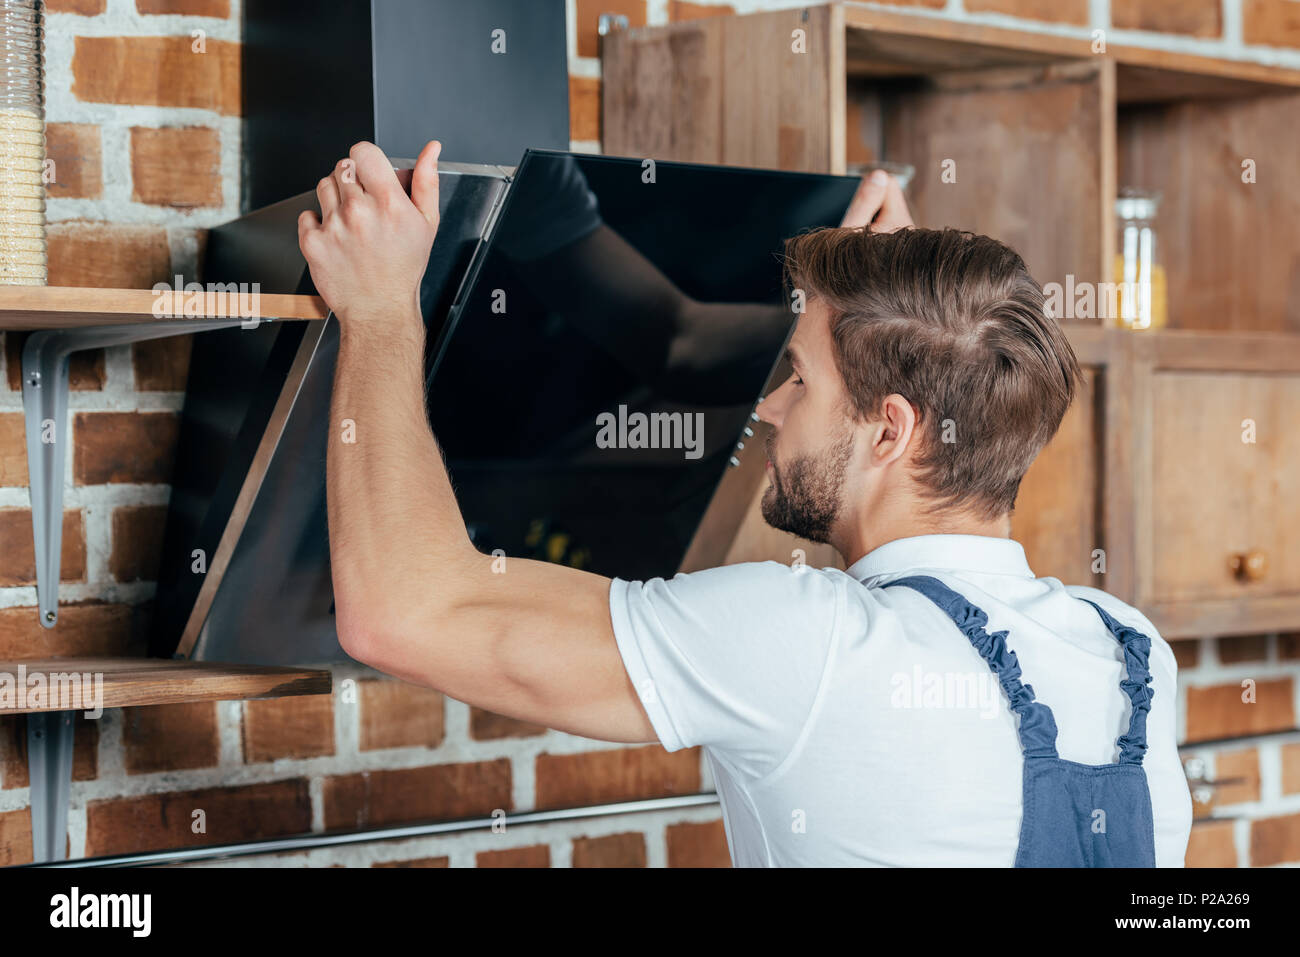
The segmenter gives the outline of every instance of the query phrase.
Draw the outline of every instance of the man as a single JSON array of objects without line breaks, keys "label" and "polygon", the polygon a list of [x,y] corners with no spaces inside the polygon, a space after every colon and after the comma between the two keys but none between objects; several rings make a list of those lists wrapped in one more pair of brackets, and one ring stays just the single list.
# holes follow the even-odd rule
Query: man
[{"label": "man", "polygon": [[318,290],[341,323],[327,468],[332,567],[339,637],[348,654],[388,673],[496,712],[590,738],[705,748],[720,793],[731,854],[736,865],[1182,865],[1192,808],[1176,750],[1176,666],[1170,649],[1143,615],[1101,591],[1034,577],[1008,527],[1022,474],[1056,429],[1074,394],[1078,363],[1019,256],[987,236],[912,228],[895,190],[864,186],[849,216],[865,227],[820,230],[789,241],[787,272],[808,303],[789,345],[794,375],[758,407],[771,429],[764,516],[772,525],[836,547],[849,570],[756,562],[644,582],[612,580],[564,566],[512,558],[501,575],[469,539],[425,412],[418,287],[438,225],[437,142],[419,156],[408,199],[380,149],[362,142],[318,186],[322,215],[302,214],[299,240]]}]

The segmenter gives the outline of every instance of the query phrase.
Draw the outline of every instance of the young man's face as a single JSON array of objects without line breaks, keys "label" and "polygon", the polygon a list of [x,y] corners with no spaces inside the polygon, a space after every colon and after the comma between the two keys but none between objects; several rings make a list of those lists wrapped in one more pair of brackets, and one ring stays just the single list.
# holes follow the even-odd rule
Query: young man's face
[{"label": "young man's face", "polygon": [[836,523],[843,518],[845,502],[858,483],[849,481],[855,456],[856,430],[847,416],[851,406],[835,361],[826,305],[817,300],[809,300],[790,342],[789,354],[795,373],[756,407],[760,418],[774,426],[767,439],[768,475],[771,483],[761,503],[763,517],[771,526],[815,542],[828,542]]}]

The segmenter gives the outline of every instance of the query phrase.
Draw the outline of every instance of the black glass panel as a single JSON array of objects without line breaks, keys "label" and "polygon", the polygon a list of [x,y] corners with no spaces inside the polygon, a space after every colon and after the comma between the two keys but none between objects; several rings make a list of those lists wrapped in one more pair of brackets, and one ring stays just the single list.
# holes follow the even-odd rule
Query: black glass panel
[{"label": "black glass panel", "polygon": [[783,296],[780,259],[783,239],[809,228],[838,225],[857,184],[854,178],[527,151],[480,265],[436,345],[427,406],[471,534],[480,549],[556,561],[627,579],[674,575],[732,454],[762,389],[784,347],[795,318]]}]

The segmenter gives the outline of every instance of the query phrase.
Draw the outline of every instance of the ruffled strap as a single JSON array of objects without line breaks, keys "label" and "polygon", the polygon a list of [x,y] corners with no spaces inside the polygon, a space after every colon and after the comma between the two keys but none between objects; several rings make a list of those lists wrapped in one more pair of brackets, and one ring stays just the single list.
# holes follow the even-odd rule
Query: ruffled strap
[{"label": "ruffled strap", "polygon": [[1019,716],[1019,736],[1024,756],[1056,758],[1057,725],[1049,707],[1035,700],[1032,686],[1020,682],[1021,671],[1016,654],[1006,644],[1007,631],[988,632],[984,629],[988,622],[987,613],[932,576],[909,576],[886,583],[889,585],[906,585],[927,597],[947,615],[969,640],[997,677],[1008,699],[1012,711]]},{"label": "ruffled strap", "polygon": [[1127,678],[1120,683],[1131,703],[1131,717],[1127,733],[1116,739],[1120,754],[1119,763],[1141,764],[1147,749],[1146,723],[1154,692],[1149,686],[1152,680],[1149,665],[1151,642],[1149,637],[1126,625],[1120,623],[1094,602],[1083,599],[1093,606],[1122,648],[1126,664]]}]

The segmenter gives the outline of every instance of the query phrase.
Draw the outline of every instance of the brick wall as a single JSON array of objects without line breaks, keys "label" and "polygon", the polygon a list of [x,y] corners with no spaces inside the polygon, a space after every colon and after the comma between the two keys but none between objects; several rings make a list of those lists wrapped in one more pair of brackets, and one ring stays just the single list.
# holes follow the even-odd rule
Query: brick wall
[{"label": "brick wall", "polygon": [[[333,696],[121,709],[92,722],[78,717],[69,831],[72,856],[218,843],[305,832],[694,793],[713,786],[698,753],[597,743],[507,719],[352,666],[339,666]],[[49,200],[50,284],[133,287],[195,274],[206,228],[238,215],[240,0],[48,0],[47,143],[58,173]],[[170,465],[185,377],[188,340],[172,339],[78,355],[72,365],[70,486],[66,495],[61,622],[47,632],[37,622],[18,363],[22,336],[7,335],[0,362],[0,658],[140,653],[152,600]],[[1295,684],[1300,681],[1300,635],[1183,642],[1180,706],[1189,756],[1205,758],[1210,775],[1243,780],[1198,807],[1206,814],[1232,815],[1197,825],[1188,862],[1233,865],[1300,862],[1300,735],[1243,738],[1220,747],[1204,741],[1295,727]],[[322,850],[234,862],[294,866],[726,866],[729,860],[716,806]],[[932,14],[1074,33],[1110,26],[1115,40],[1300,66],[1300,1],[1275,0],[931,0],[901,5]],[[634,24],[786,6],[784,2],[689,3],[678,0],[569,0],[571,135],[575,149],[600,150],[597,14],[620,11]],[[0,718],[0,865],[31,860],[24,719]],[[1239,707],[1242,679],[1257,683],[1256,707]],[[204,833],[193,833],[194,811],[203,811]]]}]

